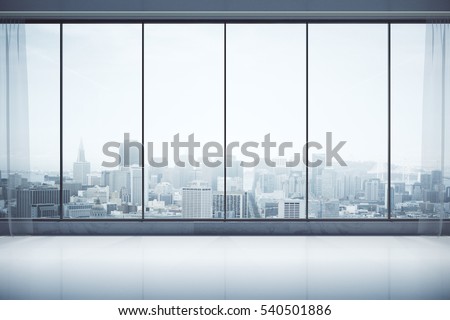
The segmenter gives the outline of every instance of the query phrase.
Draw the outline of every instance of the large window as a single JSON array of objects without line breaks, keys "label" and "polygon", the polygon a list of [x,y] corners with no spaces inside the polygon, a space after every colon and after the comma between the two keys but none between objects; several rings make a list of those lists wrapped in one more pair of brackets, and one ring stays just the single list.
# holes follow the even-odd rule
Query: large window
[{"label": "large window", "polygon": [[[385,200],[385,190],[387,182],[388,121],[388,27],[384,24],[372,25],[342,24],[316,24],[309,27],[309,141],[319,142],[321,147],[310,147],[310,158],[313,164],[309,172],[309,218],[381,218],[386,217],[387,208]],[[341,141],[346,142],[338,151],[339,157],[335,157],[331,150],[339,147]]]},{"label": "large window", "polygon": [[448,168],[450,148],[448,142],[449,134],[445,128],[449,118],[444,112],[448,107],[445,97],[448,93],[448,70],[443,63],[445,56],[443,52],[442,37],[445,25],[437,25],[429,26],[421,24],[392,25],[392,133],[391,137],[392,151],[391,178],[391,209],[392,217],[401,219],[448,218],[450,195]]},{"label": "large window", "polygon": [[447,218],[450,210],[450,137],[445,125],[450,122],[449,88],[448,25],[368,23],[251,23],[150,23],[84,24],[48,24],[2,25],[2,41],[8,40],[8,50],[0,52],[1,66],[0,217],[76,219],[229,219],[396,219]]},{"label": "large window", "polygon": [[[130,142],[141,140],[141,26],[136,24],[96,25],[64,25],[63,34],[63,63],[64,81],[63,94],[64,98],[63,109],[63,143],[64,175],[63,188],[70,191],[70,202],[64,205],[64,218],[141,218],[142,206],[142,170],[139,166],[139,153],[132,148],[129,155],[124,153],[124,136],[128,134]],[[110,162],[104,153],[103,146],[109,142],[117,143],[109,149],[120,155],[120,162],[111,167],[105,165],[103,161]]]},{"label": "large window", "polygon": [[261,218],[265,219],[278,218],[296,219],[305,217],[306,172],[301,158],[302,148],[306,141],[306,41],[306,26],[301,24],[249,25],[233,24],[227,26],[227,103],[226,107],[227,123],[227,144],[240,143],[234,149],[229,148],[227,175],[226,180],[227,218]]},{"label": "large window", "polygon": [[[144,82],[145,105],[144,112],[146,153],[145,162],[145,200],[146,205],[145,218],[183,218],[208,219],[217,217],[218,212],[223,212],[223,208],[215,199],[218,189],[218,182],[223,175],[223,156],[219,155],[210,161],[220,165],[207,164],[202,157],[203,145],[208,144],[222,148],[223,143],[224,107],[223,95],[224,67],[224,25],[162,24],[145,25],[145,75]],[[172,145],[177,139],[182,144],[190,140],[199,144],[191,151],[184,146],[176,150]],[[211,152],[216,150],[212,147]]]}]

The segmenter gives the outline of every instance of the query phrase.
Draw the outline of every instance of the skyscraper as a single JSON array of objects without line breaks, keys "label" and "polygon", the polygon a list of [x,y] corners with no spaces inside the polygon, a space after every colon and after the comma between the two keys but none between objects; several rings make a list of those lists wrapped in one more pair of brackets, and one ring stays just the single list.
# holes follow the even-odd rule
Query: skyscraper
[{"label": "skyscraper", "polygon": [[141,206],[142,202],[142,169],[139,167],[134,167],[132,168],[131,169],[131,201],[133,205]]},{"label": "skyscraper", "polygon": [[430,190],[432,185],[432,181],[431,174],[427,173],[422,173],[420,176],[420,181],[421,185],[424,190]]},{"label": "skyscraper", "polygon": [[87,185],[88,183],[88,174],[90,174],[90,163],[85,160],[85,154],[84,147],[82,142],[81,140],[79,148],[77,160],[73,165],[73,178],[74,182],[77,182],[82,184],[83,185]]},{"label": "skyscraper", "polygon": [[[226,192],[226,203],[225,201],[225,196],[224,192],[218,192],[213,195],[213,214],[214,218],[224,218],[224,208],[226,211],[226,217],[232,219],[245,218],[249,218],[249,204],[248,193],[243,191],[238,192]],[[225,209],[225,204],[227,205]]]},{"label": "skyscraper", "polygon": [[275,183],[276,181],[275,176],[273,173],[269,172],[266,170],[262,170],[259,172],[258,181],[258,190],[262,193],[271,193],[275,191]]},{"label": "skyscraper", "polygon": [[379,201],[379,190],[380,180],[378,179],[369,179],[369,180],[365,182],[365,194],[366,200],[371,201]]},{"label": "skyscraper", "polygon": [[336,176],[335,172],[333,168],[332,168],[327,167],[322,170],[321,189],[321,196],[326,199],[334,199],[335,197],[335,184]]},{"label": "skyscraper", "polygon": [[440,191],[440,189],[442,182],[442,172],[439,170],[435,170],[431,171],[431,179],[432,189],[436,191]]},{"label": "skyscraper", "polygon": [[322,172],[325,166],[325,154],[312,154],[312,162],[314,163],[319,162],[320,164],[316,166],[316,165],[311,168],[311,174],[309,180],[310,178],[309,184],[310,182],[310,188],[309,192],[314,196],[318,197],[322,196],[322,181],[321,183],[322,177]]},{"label": "skyscraper", "polygon": [[198,181],[194,181],[187,187],[182,188],[182,214],[183,218],[212,218],[212,190],[206,183]]},{"label": "skyscraper", "polygon": [[[120,142],[119,153],[121,159],[120,163],[120,167],[127,166],[140,166],[140,159],[141,155],[139,149],[139,148],[132,146],[134,147],[129,147],[129,150],[128,159],[125,158],[125,155],[124,144]],[[131,141],[132,144],[136,144],[138,142],[133,140],[134,141]]]}]

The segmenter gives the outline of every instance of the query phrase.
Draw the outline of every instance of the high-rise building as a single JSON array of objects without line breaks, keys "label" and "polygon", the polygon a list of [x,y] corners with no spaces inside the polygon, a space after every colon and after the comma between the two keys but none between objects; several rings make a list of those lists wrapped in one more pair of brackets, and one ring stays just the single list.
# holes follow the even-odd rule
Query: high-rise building
[{"label": "high-rise building", "polygon": [[431,174],[426,173],[422,173],[420,176],[420,182],[423,190],[431,190],[432,185],[431,181]]},{"label": "high-rise building", "polygon": [[288,178],[289,187],[288,195],[290,196],[294,196],[303,197],[304,195],[304,187],[305,183],[302,171],[293,171],[295,170],[291,171]]},{"label": "high-rise building", "polygon": [[352,175],[345,175],[343,179],[344,179],[344,196],[350,199],[354,199],[358,194],[360,192],[361,186],[361,177]]},{"label": "high-rise building", "polygon": [[[234,155],[231,160],[227,159],[227,177],[243,177],[243,168],[240,164],[241,161],[236,159],[236,158]],[[222,171],[223,173],[223,168]]]},{"label": "high-rise building", "polygon": [[83,185],[88,185],[88,176],[90,173],[90,163],[86,161],[84,147],[82,141],[81,140],[79,148],[77,160],[73,165],[73,181],[76,182],[80,183]]},{"label": "high-rise building", "polygon": [[311,170],[310,181],[309,180],[310,186],[310,190],[311,194],[319,198],[322,194],[322,185],[321,178],[322,172],[325,167],[325,154],[312,154],[312,163],[320,163],[319,165],[315,165],[309,170]]},{"label": "high-rise building", "polygon": [[[58,209],[60,194],[60,189],[55,187],[47,186],[37,186],[39,187],[25,188],[18,188],[16,194],[16,206],[12,211],[13,217],[20,218],[29,218],[50,217],[58,216]],[[65,189],[63,191],[63,204],[68,203],[70,199],[70,191]],[[32,210],[32,207],[37,207],[41,207]],[[46,214],[43,216],[39,216],[39,214]]]},{"label": "high-rise building", "polygon": [[[209,183],[213,191],[218,191],[218,177],[223,176],[224,174],[224,165],[223,163],[216,167],[211,167],[204,165],[201,166],[202,178],[203,180],[208,182]],[[208,158],[208,161],[212,161],[212,160]],[[204,164],[206,159],[203,159]],[[228,174],[228,169],[227,171],[227,176]]]},{"label": "high-rise building", "polygon": [[213,195],[213,218],[225,218],[224,211],[225,209],[226,213],[226,218],[233,219],[241,219],[249,218],[249,200],[248,193],[243,191],[239,192],[226,192],[226,196],[223,192],[218,192]]},{"label": "high-rise building", "polygon": [[129,166],[140,166],[141,159],[139,158],[141,157],[140,150],[136,145],[140,144],[138,142],[133,140],[134,141],[130,141],[130,145],[126,146],[128,147],[128,159],[125,158],[125,154],[124,145],[123,143],[120,143],[119,150],[119,154],[121,159],[120,163],[120,167]]},{"label": "high-rise building", "polygon": [[334,199],[335,197],[335,185],[336,175],[334,169],[327,167],[322,170],[322,176],[321,183],[322,185],[321,190],[321,194],[323,198],[328,199]]},{"label": "high-rise building", "polygon": [[411,194],[413,202],[414,201],[419,201],[423,199],[422,194],[422,190],[421,183],[417,182],[413,184]]},{"label": "high-rise building", "polygon": [[442,172],[439,170],[435,170],[431,171],[431,179],[432,189],[435,191],[440,191],[440,189],[442,182]]},{"label": "high-rise building", "polygon": [[[336,174],[335,179],[335,198],[338,199],[343,199],[348,197],[348,194],[346,194],[345,181],[345,176],[344,176],[341,174]],[[381,191],[384,192],[384,189]]]},{"label": "high-rise building", "polygon": [[365,196],[367,201],[378,201],[380,200],[379,197],[380,180],[378,179],[370,179],[365,182]]},{"label": "high-rise building", "polygon": [[319,200],[314,200],[310,199],[312,200],[308,200],[308,214],[309,218],[320,218],[321,216],[321,201]]},{"label": "high-rise building", "polygon": [[210,187],[206,183],[198,181],[194,181],[186,187],[182,187],[182,216],[185,218],[212,218],[212,191]]},{"label": "high-rise building", "polygon": [[166,194],[162,193],[160,194],[158,194],[157,200],[164,203],[165,206],[169,206],[169,205],[173,204],[173,194],[169,193]]},{"label": "high-rise building", "polygon": [[109,171],[110,172],[104,174],[105,180],[107,179],[109,183],[105,185],[109,185],[111,193],[112,192],[120,192],[124,189],[126,189],[128,194],[131,189],[131,181],[130,168],[121,168],[117,170]]},{"label": "high-rise building", "polygon": [[391,184],[394,189],[394,192],[397,194],[402,194],[406,193],[406,186],[405,182],[392,182]]},{"label": "high-rise building", "polygon": [[88,185],[92,186],[101,185],[101,180],[102,182],[101,176],[97,174],[88,174],[87,181],[88,179]]},{"label": "high-rise building", "polygon": [[290,193],[289,192],[289,178],[288,174],[283,173],[281,174],[276,174],[275,177],[275,190],[279,190],[282,191],[285,197],[289,197]]},{"label": "high-rise building", "polygon": [[101,175],[101,179],[100,184],[102,186],[110,186],[111,180],[111,171],[102,171]]},{"label": "high-rise building", "polygon": [[271,193],[275,191],[276,178],[274,174],[265,170],[263,170],[259,172],[258,177],[258,188],[259,192],[264,193]]},{"label": "high-rise building", "polygon": [[131,201],[133,205],[141,206],[142,202],[142,169],[139,167],[134,167],[132,168],[131,169]]},{"label": "high-rise building", "polygon": [[69,190],[70,192],[70,196],[76,196],[78,195],[78,191],[82,190],[82,185],[83,184],[70,181],[64,181],[63,184],[63,188]]}]

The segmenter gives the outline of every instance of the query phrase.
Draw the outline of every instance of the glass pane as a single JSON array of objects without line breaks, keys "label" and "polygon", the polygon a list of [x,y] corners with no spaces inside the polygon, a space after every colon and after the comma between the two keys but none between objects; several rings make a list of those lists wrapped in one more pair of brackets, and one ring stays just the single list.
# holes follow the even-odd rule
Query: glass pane
[{"label": "glass pane", "polygon": [[387,25],[327,24],[313,24],[309,28],[309,140],[320,143],[321,149],[314,145],[309,150],[310,160],[316,164],[309,169],[309,218],[386,218],[385,192],[387,180],[386,168],[388,144],[387,129],[388,110],[387,45]]},{"label": "glass pane", "polygon": [[[215,211],[223,211],[220,203],[214,200],[218,189],[218,177],[223,175],[223,156],[219,154],[207,159],[205,151],[205,143],[222,149],[223,141],[224,104],[223,97],[224,56],[223,51],[223,25],[191,24],[184,25],[153,24],[145,26],[145,140],[147,148],[146,156],[145,185],[146,207],[145,218],[193,218],[200,219],[217,217]],[[190,139],[197,144],[190,150],[185,146],[178,148],[172,145],[177,138],[183,145]],[[208,152],[218,152],[217,148],[212,147]],[[208,165],[207,160],[216,163]]]},{"label": "glass pane", "polygon": [[[443,28],[449,28],[444,25],[407,24],[409,25],[392,25],[392,157],[391,174],[392,178],[391,195],[392,217],[405,219],[434,218],[447,218],[449,213],[450,189],[448,174],[445,174],[446,166],[441,162],[449,163],[448,153],[450,149],[445,143],[449,136],[445,131],[445,126],[449,119],[442,116],[442,111],[449,107],[441,99],[443,93],[445,97],[445,81],[448,76],[442,78],[446,68],[442,65],[446,57],[440,54],[445,49],[441,41]],[[441,158],[443,150],[447,152],[446,157]]]},{"label": "glass pane", "polygon": [[[0,55],[1,67],[0,85],[1,107],[0,185],[0,217],[7,217],[9,212],[13,218],[58,218],[60,193],[59,184],[59,75],[59,25],[33,24],[35,25],[2,25],[2,42],[8,39],[8,44]],[[64,202],[68,201],[68,195],[64,193]],[[6,146],[9,139],[9,148]],[[7,164],[9,159],[9,169]]]},{"label": "glass pane", "polygon": [[[139,166],[139,153],[137,147],[130,148],[129,162],[125,161],[127,157],[125,135],[129,134],[130,142],[141,140],[141,25],[128,25],[124,24],[104,25],[76,24],[78,25],[64,25],[64,124],[64,188],[70,190],[70,203],[64,206],[64,218],[142,218],[142,170]],[[115,155],[120,155],[120,163],[111,165],[115,157],[105,153],[103,149],[107,142],[114,142],[107,150]]]},{"label": "glass pane", "polygon": [[[227,218],[287,218],[305,218],[305,169],[301,160],[302,148],[306,140],[306,96],[306,28],[304,24],[295,25],[287,24],[255,25],[227,24],[227,138],[228,152],[226,185],[227,203]],[[288,148],[283,151],[282,143]],[[229,148],[238,143],[238,147]]]}]

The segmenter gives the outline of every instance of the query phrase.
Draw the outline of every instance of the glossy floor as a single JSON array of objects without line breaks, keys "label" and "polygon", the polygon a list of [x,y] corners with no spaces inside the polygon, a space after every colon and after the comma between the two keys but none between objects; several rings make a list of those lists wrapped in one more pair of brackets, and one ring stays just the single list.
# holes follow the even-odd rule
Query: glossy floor
[{"label": "glossy floor", "polygon": [[128,237],[0,237],[0,298],[5,299],[450,299],[450,237],[224,237],[149,237],[132,236]]}]

